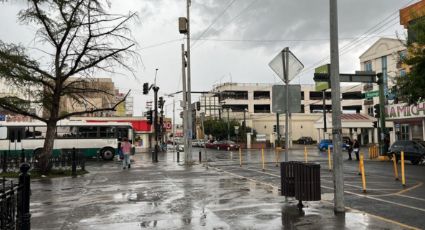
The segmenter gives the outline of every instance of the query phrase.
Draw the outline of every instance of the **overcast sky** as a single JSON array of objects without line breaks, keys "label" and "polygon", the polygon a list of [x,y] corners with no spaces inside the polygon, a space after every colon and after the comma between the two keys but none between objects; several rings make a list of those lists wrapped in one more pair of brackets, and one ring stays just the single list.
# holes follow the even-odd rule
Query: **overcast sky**
[{"label": "overcast sky", "polygon": [[[305,71],[291,83],[306,83],[313,84],[313,69],[321,64],[327,63],[329,54],[329,0],[192,0],[191,12],[192,46],[192,91],[210,90],[214,84],[227,82],[258,83],[281,83],[268,66],[272,58],[285,47],[289,48],[305,66]],[[145,110],[146,101],[152,100],[153,95],[143,95],[141,90],[143,82],[153,83],[156,68],[158,68],[157,84],[160,88],[160,95],[181,91],[181,45],[183,37],[178,31],[177,18],[186,15],[186,0],[111,0],[111,11],[118,13],[138,12],[140,20],[131,24],[132,32],[139,45],[138,51],[143,61],[135,66],[137,79],[132,76],[112,76],[117,86],[123,91],[132,89],[135,104],[134,109],[137,116]],[[418,1],[406,0],[338,0],[339,6],[340,68],[340,72],[349,73],[359,69],[359,56],[380,37],[396,37],[397,33],[403,37],[405,32],[399,24],[398,9]],[[14,1],[0,4],[0,39],[6,42],[21,43],[26,46],[38,46],[34,41],[35,26],[23,26],[18,23],[16,16],[19,10],[26,7],[25,1]],[[171,116],[171,97],[167,102],[167,114]],[[198,96],[194,95],[192,99],[197,100]]]}]

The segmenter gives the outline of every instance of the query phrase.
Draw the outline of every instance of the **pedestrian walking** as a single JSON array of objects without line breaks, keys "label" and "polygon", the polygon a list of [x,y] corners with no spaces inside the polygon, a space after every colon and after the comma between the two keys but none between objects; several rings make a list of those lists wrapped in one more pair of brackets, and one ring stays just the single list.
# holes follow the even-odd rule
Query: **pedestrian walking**
[{"label": "pedestrian walking", "polygon": [[122,163],[123,161],[123,169],[130,168],[131,166],[130,157],[132,145],[131,144],[125,136],[121,144],[121,149],[124,157]]},{"label": "pedestrian walking", "polygon": [[353,145],[353,150],[356,156],[356,160],[359,161],[359,156],[360,146],[358,141],[356,140],[358,139],[355,139]]},{"label": "pedestrian walking", "polygon": [[351,156],[353,149],[353,143],[350,138],[347,142],[348,147],[347,145],[348,155],[348,160],[352,160],[352,154]]}]

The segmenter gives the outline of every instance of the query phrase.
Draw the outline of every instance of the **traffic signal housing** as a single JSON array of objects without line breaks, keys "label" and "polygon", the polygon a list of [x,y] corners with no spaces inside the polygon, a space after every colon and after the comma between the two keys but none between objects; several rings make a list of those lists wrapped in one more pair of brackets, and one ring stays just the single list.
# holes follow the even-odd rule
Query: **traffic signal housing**
[{"label": "traffic signal housing", "polygon": [[164,102],[165,102],[163,98],[164,97],[159,97],[158,106],[161,108],[163,108]]},{"label": "traffic signal housing", "polygon": [[376,118],[380,118],[380,105],[378,104],[376,104],[372,107],[374,107],[374,117]]},{"label": "traffic signal housing", "polygon": [[377,121],[374,121],[373,123],[373,127],[376,128],[377,128]]},{"label": "traffic signal housing", "polygon": [[273,125],[273,132],[275,132],[276,134],[277,130],[277,125]]},{"label": "traffic signal housing", "polygon": [[153,112],[154,111],[151,110],[147,111],[146,116],[148,123],[151,124],[153,123]]},{"label": "traffic signal housing", "polygon": [[146,95],[148,94],[149,90],[149,83],[144,83],[143,86],[143,94]]},{"label": "traffic signal housing", "polygon": [[201,107],[201,105],[199,101],[197,102],[196,103],[196,110],[199,111],[200,111]]}]

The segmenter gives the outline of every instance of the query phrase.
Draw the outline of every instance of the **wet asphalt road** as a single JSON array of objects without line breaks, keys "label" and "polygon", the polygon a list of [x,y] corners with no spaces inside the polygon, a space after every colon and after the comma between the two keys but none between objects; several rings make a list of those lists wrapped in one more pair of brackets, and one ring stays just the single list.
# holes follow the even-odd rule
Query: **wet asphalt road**
[{"label": "wet asphalt road", "polygon": [[[425,224],[425,190],[424,184],[425,180],[425,165],[411,165],[410,162],[406,162],[405,169],[406,186],[404,188],[401,183],[401,172],[400,165],[398,165],[398,171],[400,180],[395,180],[393,163],[366,159],[365,163],[366,185],[366,193],[363,193],[361,177],[358,172],[358,161],[349,161],[347,152],[343,152],[344,158],[345,200],[347,208],[355,209],[412,227],[424,228]],[[242,151],[242,167],[240,167],[239,152],[229,153],[219,152],[214,150],[210,150],[211,160],[211,165],[227,172],[263,182],[278,187],[280,186],[280,168],[272,161],[275,161],[275,155],[273,151],[265,151],[266,164],[265,165],[265,171],[262,170],[261,154],[261,150]],[[318,151],[315,147],[311,146],[307,148],[309,162],[315,162],[321,164],[321,176],[322,198],[333,202],[333,174],[328,169],[327,153]],[[290,150],[289,160],[293,160],[304,161],[304,150],[302,146],[298,146],[298,149]],[[285,153],[280,153],[280,159],[283,159]],[[367,150],[363,149],[367,158]]]},{"label": "wet asphalt road", "polygon": [[[356,171],[356,162],[345,162],[346,194],[347,206],[351,208],[345,215],[334,215],[332,205],[332,178],[326,167],[326,154],[310,149],[309,160],[322,163],[322,202],[305,202],[306,207],[301,213],[296,207],[297,202],[291,198],[286,203],[278,190],[280,186],[279,168],[275,167],[273,152],[266,152],[267,165],[264,173],[261,168],[259,151],[243,152],[243,166],[239,167],[239,156],[238,152],[215,151],[208,150],[209,170],[202,164],[196,164],[190,167],[177,163],[175,153],[160,154],[158,164],[152,164],[149,154],[140,153],[135,156],[136,161],[130,170],[122,170],[119,162],[88,162],[87,169],[90,173],[77,178],[38,179],[32,182],[31,210],[32,216],[32,229],[263,229],[403,229],[412,226],[420,227],[425,226],[422,218],[425,198],[422,182],[424,166],[407,166],[407,191],[402,188],[399,182],[394,181],[388,162],[366,162],[366,169],[368,184],[368,194],[362,194],[360,179]],[[294,150],[289,160],[302,159],[303,150]],[[198,160],[198,149],[195,149],[193,160]]]}]

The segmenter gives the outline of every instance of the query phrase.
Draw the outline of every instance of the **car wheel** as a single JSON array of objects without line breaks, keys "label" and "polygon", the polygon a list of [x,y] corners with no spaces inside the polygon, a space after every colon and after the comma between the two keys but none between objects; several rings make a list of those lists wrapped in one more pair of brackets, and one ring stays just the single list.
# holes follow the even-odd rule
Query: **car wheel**
[{"label": "car wheel", "polygon": [[417,159],[411,160],[411,164],[414,165],[418,165],[420,161],[420,160],[418,157]]},{"label": "car wheel", "polygon": [[109,161],[113,159],[115,154],[115,150],[113,148],[109,147],[106,147],[102,149],[101,148],[100,155],[101,156],[103,160],[107,160]]}]

